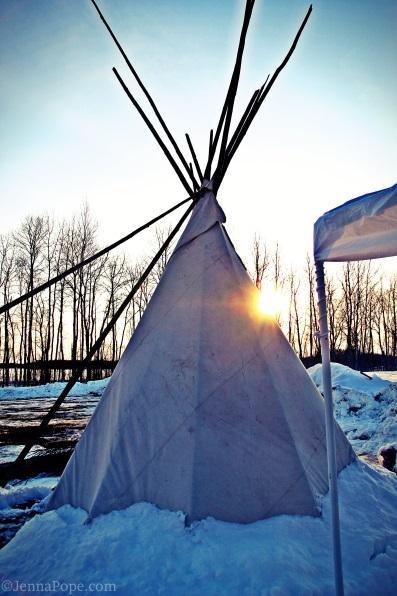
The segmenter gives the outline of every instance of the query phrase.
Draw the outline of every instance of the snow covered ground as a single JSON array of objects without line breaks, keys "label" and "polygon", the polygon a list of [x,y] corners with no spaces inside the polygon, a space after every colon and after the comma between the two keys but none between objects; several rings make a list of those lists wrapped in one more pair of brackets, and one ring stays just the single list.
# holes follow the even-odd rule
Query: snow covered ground
[{"label": "snow covered ground", "polygon": [[[369,378],[361,373],[340,364],[332,363],[331,368],[335,417],[352,444],[356,453],[376,456],[379,448],[383,445],[397,443],[397,383],[385,380],[374,374]],[[322,382],[321,365],[315,365],[307,370],[318,388],[322,392]]]},{"label": "snow covered ground", "polygon": [[[207,519],[185,528],[183,514],[160,510],[145,502],[97,518],[85,525],[85,512],[68,506],[36,516],[25,524],[15,537],[0,553],[0,570],[10,594],[14,593],[18,582],[49,584],[55,581],[60,589],[54,593],[66,593],[79,583],[85,588],[94,583],[113,586],[116,594],[128,596],[155,595],[248,595],[333,595],[333,578],[330,542],[330,503],[327,495],[323,500],[323,515],[319,518],[284,515],[247,525],[232,524]],[[376,470],[359,461],[351,465],[340,474],[339,481],[343,555],[346,595],[395,595],[397,582],[397,477],[393,474]]]},{"label": "snow covered ground", "polygon": [[[185,529],[184,514],[160,510],[149,504],[143,503],[102,516],[85,525],[85,512],[68,506],[33,517],[35,513],[42,513],[51,490],[58,479],[43,477],[22,482],[15,481],[0,491],[0,518],[9,523],[11,537],[22,520],[26,522],[9,544],[0,551],[0,580],[4,593],[22,593],[21,582],[37,583],[35,593],[66,593],[89,590],[93,582],[97,591],[111,591],[128,596],[155,595],[229,595],[324,595],[334,593],[330,541],[330,505],[328,495],[322,499],[323,516],[319,518],[285,515],[247,525],[229,524],[208,518]],[[397,582],[397,475],[356,461],[339,475],[341,521],[346,594],[355,595],[395,595]],[[380,445],[397,441],[397,385],[376,376],[372,379],[341,365],[332,364],[332,375],[336,417],[358,453],[376,454]],[[40,387],[0,389],[0,399],[9,399],[58,395],[64,384],[59,383]],[[103,392],[107,381],[79,384],[74,393],[81,396]],[[308,370],[312,378],[321,391],[321,370],[318,365]]]},{"label": "snow covered ground", "polygon": [[[39,385],[27,387],[22,386],[18,387],[11,386],[5,387],[0,387],[0,400],[10,400],[32,398],[39,398],[58,397],[66,385],[66,382],[55,382],[43,385]],[[106,387],[110,377],[101,380],[91,381],[85,383],[77,382],[71,391],[69,395],[72,396],[101,395]]]}]

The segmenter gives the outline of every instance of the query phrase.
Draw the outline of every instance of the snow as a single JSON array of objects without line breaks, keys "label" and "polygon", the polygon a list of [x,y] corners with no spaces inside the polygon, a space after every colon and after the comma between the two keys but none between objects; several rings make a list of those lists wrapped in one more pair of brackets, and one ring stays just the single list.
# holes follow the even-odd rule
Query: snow
[{"label": "snow", "polygon": [[59,478],[54,477],[44,477],[43,476],[24,481],[16,480],[9,483],[5,489],[0,489],[0,548],[5,544],[10,541],[25,522],[36,514],[41,513],[45,510],[47,501],[49,500],[52,489],[56,484]]},{"label": "snow", "polygon": [[[25,481],[14,481],[0,491],[1,519],[12,524],[38,513],[26,522],[9,544],[0,551],[0,576],[11,580],[10,593],[16,593],[17,582],[57,583],[52,593],[65,593],[65,585],[72,591],[78,582],[86,589],[93,581],[101,585],[103,592],[110,583],[110,590],[122,595],[162,594],[167,595],[266,595],[333,594],[333,578],[330,537],[330,504],[328,494],[322,500],[322,518],[283,515],[247,525],[225,523],[209,518],[186,528],[184,514],[159,509],[147,503],[139,503],[121,511],[114,511],[86,523],[86,512],[66,506],[56,511],[45,512],[46,502],[58,478],[41,477]],[[394,595],[397,582],[397,475],[358,461],[341,472],[338,479],[345,583],[346,595]],[[358,453],[377,454],[380,446],[397,441],[397,384],[374,375],[373,380],[342,365],[332,363],[332,379],[336,418]],[[62,390],[63,382],[39,387],[0,389],[0,399],[56,396]],[[107,383],[106,379],[77,385],[72,395],[102,393]],[[317,365],[308,370],[316,386],[322,391],[321,366]]]},{"label": "snow", "polygon": [[[330,540],[330,503],[328,496],[323,498],[322,518],[283,515],[247,525],[233,524],[207,519],[185,528],[183,514],[158,509],[147,503],[142,503],[98,517],[87,525],[85,512],[68,506],[39,515],[27,522],[14,538],[0,553],[0,567],[4,576],[14,582],[63,582],[71,585],[80,582],[86,587],[91,582],[112,583],[120,595],[229,595],[288,595],[311,594],[324,595],[333,593],[333,577]],[[357,595],[394,594],[397,581],[397,534],[395,520],[397,505],[397,478],[393,474],[372,468],[358,460],[340,473],[339,484],[343,555],[346,594]]]},{"label": "snow", "polygon": [[[9,386],[0,388],[0,400],[8,400],[32,398],[43,398],[58,397],[66,385],[66,382],[55,382],[43,385],[27,386]],[[70,392],[70,396],[102,395],[109,381],[110,377],[104,379],[86,382],[87,383],[77,382]]]},{"label": "snow", "polygon": [[1,516],[4,517],[7,509],[12,509],[15,514],[15,506],[19,506],[34,501],[41,501],[46,497],[51,494],[52,489],[56,486],[58,479],[57,477],[44,476],[38,477],[22,481],[18,480],[10,482],[5,488],[0,488],[0,504]]},{"label": "snow", "polygon": [[[362,372],[354,370],[344,365],[336,363],[331,363],[331,374],[333,387],[339,387],[351,391],[356,391],[362,394],[369,395],[374,395],[384,390],[390,385],[389,381],[380,378],[378,375],[374,374],[369,379],[367,373],[363,374]],[[322,368],[321,364],[317,364],[307,370],[315,384],[322,389]]]},{"label": "snow", "polygon": [[[331,368],[332,383],[335,417],[358,454],[367,454],[376,456],[380,447],[387,443],[393,443],[397,441],[397,384],[383,379],[375,375],[370,379],[361,373],[340,364],[332,363]],[[322,380],[321,365],[319,364],[308,369],[308,373],[318,388],[322,392]]]}]

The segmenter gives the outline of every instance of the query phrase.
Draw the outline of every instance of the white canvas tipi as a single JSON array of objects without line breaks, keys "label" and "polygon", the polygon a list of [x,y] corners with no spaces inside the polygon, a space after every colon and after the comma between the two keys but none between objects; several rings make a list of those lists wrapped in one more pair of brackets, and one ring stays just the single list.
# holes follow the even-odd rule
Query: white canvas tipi
[{"label": "white canvas tipi", "polygon": [[[50,502],[50,509],[68,503],[85,509],[91,517],[141,501],[148,501],[164,508],[184,511],[191,521],[210,516],[226,521],[249,522],[281,513],[319,515],[318,498],[328,490],[324,407],[323,400],[278,326],[273,320],[259,315],[255,302],[257,292],[223,227],[226,217],[209,189],[199,201],[136,331],[119,363],[97,408],[63,474]],[[337,463],[339,471],[354,458],[351,446],[338,426],[336,430]]]}]

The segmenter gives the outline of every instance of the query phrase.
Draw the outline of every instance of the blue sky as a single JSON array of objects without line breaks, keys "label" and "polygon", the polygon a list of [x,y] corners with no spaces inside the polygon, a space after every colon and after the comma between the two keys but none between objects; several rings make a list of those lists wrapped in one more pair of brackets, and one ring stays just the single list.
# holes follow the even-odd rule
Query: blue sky
[{"label": "blue sky", "polygon": [[[0,234],[13,228],[26,214],[47,212],[66,218],[87,199],[99,223],[101,239],[107,243],[186,196],[182,187],[110,71],[116,65],[132,89],[136,87],[89,0],[0,0],[0,199],[2,211]],[[355,196],[396,183],[397,93],[397,3],[393,0],[322,0],[313,3],[313,13],[294,56],[271,91],[230,168],[218,197],[228,216],[228,229],[244,257],[255,232],[270,244],[280,241],[286,259],[302,259],[311,246],[312,223],[321,213]],[[206,155],[209,129],[215,127],[233,65],[244,3],[240,0],[97,0],[117,35],[155,98],[165,118],[187,155],[183,133],[190,132],[202,163]],[[248,39],[236,113],[240,113],[252,92],[281,61],[309,5],[301,0],[257,0]],[[136,242],[130,251],[141,252],[143,246]]]}]

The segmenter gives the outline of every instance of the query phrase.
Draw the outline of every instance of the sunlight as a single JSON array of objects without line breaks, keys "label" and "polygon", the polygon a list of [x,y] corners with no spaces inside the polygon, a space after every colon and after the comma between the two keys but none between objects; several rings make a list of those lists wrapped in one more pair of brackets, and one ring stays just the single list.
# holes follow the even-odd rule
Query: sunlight
[{"label": "sunlight", "polygon": [[257,307],[262,315],[271,316],[276,316],[280,314],[283,309],[284,298],[280,290],[272,288],[265,288],[259,291],[257,303]]}]

